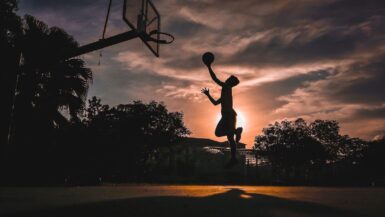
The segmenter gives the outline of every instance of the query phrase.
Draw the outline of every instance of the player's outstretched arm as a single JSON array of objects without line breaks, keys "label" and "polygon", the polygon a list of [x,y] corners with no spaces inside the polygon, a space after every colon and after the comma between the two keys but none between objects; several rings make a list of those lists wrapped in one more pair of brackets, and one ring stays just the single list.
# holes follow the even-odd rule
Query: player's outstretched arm
[{"label": "player's outstretched arm", "polygon": [[214,81],[215,82],[219,85],[222,86],[224,85],[224,82],[220,81],[216,76],[214,72],[211,67],[211,65],[207,65],[209,72],[211,77]]},{"label": "player's outstretched arm", "polygon": [[217,105],[221,103],[221,98],[217,100],[216,100],[213,98],[212,97],[209,92],[209,89],[208,88],[204,88],[200,91],[207,96],[213,105]]}]

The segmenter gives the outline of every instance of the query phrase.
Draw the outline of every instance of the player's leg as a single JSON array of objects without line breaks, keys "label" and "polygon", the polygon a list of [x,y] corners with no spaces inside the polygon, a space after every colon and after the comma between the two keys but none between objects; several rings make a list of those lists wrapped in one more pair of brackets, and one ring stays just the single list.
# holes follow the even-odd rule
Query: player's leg
[{"label": "player's leg", "polygon": [[238,163],[238,161],[236,157],[236,143],[234,139],[234,134],[232,133],[230,134],[228,134],[227,137],[231,150],[231,158],[229,162],[225,165],[225,168],[230,168],[234,166]]},{"label": "player's leg", "polygon": [[217,137],[221,137],[226,135],[226,120],[223,116],[220,121],[219,121],[215,130],[215,134]]},{"label": "player's leg", "polygon": [[235,138],[236,143],[239,143],[240,139],[241,141],[241,137],[243,130],[243,128],[242,127],[238,127],[235,131],[235,135],[236,139]]},{"label": "player's leg", "polygon": [[232,159],[236,159],[236,143],[234,139],[234,134],[230,134],[226,136],[228,137],[227,138],[230,146],[231,152],[231,157]]},{"label": "player's leg", "polygon": [[234,111],[233,115],[233,119],[231,121],[231,126],[233,130],[234,128],[234,131],[233,131],[235,135],[236,139],[235,140],[236,143],[240,143],[238,142],[240,141],[243,130],[243,128],[241,127],[236,128],[236,118],[237,115]]},{"label": "player's leg", "polygon": [[222,117],[221,120],[218,125],[218,133],[224,133],[227,137],[231,152],[231,160],[226,164],[226,168],[229,168],[233,166],[238,162],[236,158],[236,143],[234,139],[235,133],[236,118],[235,113],[222,113]]},{"label": "player's leg", "polygon": [[234,139],[236,123],[236,114],[235,112],[231,112],[226,115],[227,118],[225,119],[227,120],[226,125],[226,131],[227,137],[231,150],[231,155],[232,159],[236,159],[236,143]]}]

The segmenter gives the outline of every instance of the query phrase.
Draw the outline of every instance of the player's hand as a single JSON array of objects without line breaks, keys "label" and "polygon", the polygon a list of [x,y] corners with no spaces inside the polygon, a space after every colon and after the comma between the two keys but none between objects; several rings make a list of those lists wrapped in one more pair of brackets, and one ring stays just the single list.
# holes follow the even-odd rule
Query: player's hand
[{"label": "player's hand", "polygon": [[212,63],[208,62],[204,62],[205,65],[209,68],[210,68]]},{"label": "player's hand", "polygon": [[201,91],[202,93],[208,96],[209,94],[209,89],[207,88],[203,88]]}]

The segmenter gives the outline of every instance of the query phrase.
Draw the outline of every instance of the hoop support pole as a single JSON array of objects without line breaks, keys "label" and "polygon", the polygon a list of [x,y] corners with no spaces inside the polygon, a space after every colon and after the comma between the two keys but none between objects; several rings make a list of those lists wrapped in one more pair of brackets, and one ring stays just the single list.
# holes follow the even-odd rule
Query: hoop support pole
[{"label": "hoop support pole", "polygon": [[78,48],[74,51],[66,55],[64,55],[64,59],[73,58],[73,57],[81,55],[94,51],[110,46],[129,40],[133,39],[138,37],[139,35],[136,30],[132,30],[104,39],[102,39],[98,41],[82,46]]}]

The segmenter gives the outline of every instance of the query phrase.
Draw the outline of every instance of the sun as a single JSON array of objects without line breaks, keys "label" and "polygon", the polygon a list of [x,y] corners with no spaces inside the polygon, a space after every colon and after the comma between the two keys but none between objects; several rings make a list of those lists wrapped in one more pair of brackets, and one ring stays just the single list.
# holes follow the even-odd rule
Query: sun
[{"label": "sun", "polygon": [[[244,113],[241,111],[237,110],[236,113],[237,111],[237,120],[236,127],[241,127],[245,128],[246,126],[246,119]],[[216,119],[216,123],[218,123],[220,121],[221,117],[221,113],[218,113]]]},{"label": "sun", "polygon": [[246,127],[246,119],[243,112],[239,111],[237,111],[237,127],[244,127],[242,128]]}]

